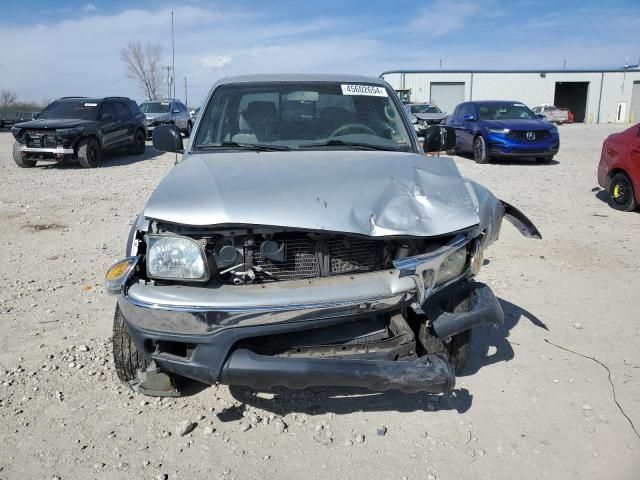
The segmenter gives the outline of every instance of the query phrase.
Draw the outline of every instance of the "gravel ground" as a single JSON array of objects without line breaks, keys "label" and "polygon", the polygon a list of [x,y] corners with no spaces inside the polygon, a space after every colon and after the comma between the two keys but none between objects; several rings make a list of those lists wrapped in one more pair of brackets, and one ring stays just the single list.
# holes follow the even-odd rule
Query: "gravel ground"
[{"label": "gravel ground", "polygon": [[[614,401],[612,383],[620,406],[640,429],[639,337],[640,213],[619,213],[608,207],[594,177],[603,138],[623,126],[561,126],[562,150],[551,166],[518,161],[481,166],[466,158],[455,158],[462,172],[524,211],[542,231],[543,241],[524,239],[505,221],[500,241],[490,249],[480,279],[492,285],[507,315],[504,329],[477,329],[469,374],[458,378],[456,394],[449,399],[396,393],[374,394],[328,389],[247,396],[223,387],[210,387],[180,399],[153,399],[134,394],[118,383],[109,350],[114,299],[105,294],[102,282],[104,270],[122,255],[130,225],[155,185],[173,167],[173,154],[156,155],[150,145],[145,156],[109,155],[99,169],[85,170],[73,165],[48,165],[29,170],[17,169],[11,158],[11,135],[0,132],[0,246],[2,250],[0,304],[0,478],[160,478],[175,479],[320,478],[447,479],[638,478],[640,470],[640,441]],[[611,371],[592,360],[558,348],[545,339],[600,361]]]}]

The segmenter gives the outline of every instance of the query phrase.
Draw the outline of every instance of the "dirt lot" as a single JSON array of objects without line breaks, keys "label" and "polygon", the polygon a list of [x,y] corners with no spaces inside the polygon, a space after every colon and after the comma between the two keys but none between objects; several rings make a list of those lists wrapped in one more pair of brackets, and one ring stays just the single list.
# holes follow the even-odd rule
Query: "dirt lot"
[{"label": "dirt lot", "polygon": [[[12,163],[10,133],[0,133],[0,246],[2,250],[0,304],[0,478],[100,478],[237,479],[260,478],[464,479],[471,478],[565,479],[640,478],[640,441],[616,404],[606,368],[594,361],[555,347],[544,339],[601,361],[608,367],[619,405],[640,430],[640,304],[638,286],[640,271],[640,213],[619,213],[608,207],[601,193],[593,191],[602,140],[621,126],[561,126],[562,148],[553,165],[540,165],[525,161],[478,165],[466,158],[455,159],[461,170],[525,212],[542,231],[543,241],[524,239],[505,221],[500,241],[492,247],[480,279],[492,285],[508,317],[502,330],[478,329],[469,374],[458,378],[456,395],[448,400],[422,395],[382,394],[326,389],[246,397],[222,387],[208,388],[181,399],[159,400],[133,394],[117,382],[109,347],[115,299],[106,295],[101,281],[106,268],[122,255],[130,225],[155,185],[173,166],[173,155],[156,155],[149,145],[145,156],[137,159],[123,154],[109,155],[100,169],[84,170],[72,165],[51,165],[23,171]],[[186,437],[176,434],[176,428],[184,419],[198,424]]]}]

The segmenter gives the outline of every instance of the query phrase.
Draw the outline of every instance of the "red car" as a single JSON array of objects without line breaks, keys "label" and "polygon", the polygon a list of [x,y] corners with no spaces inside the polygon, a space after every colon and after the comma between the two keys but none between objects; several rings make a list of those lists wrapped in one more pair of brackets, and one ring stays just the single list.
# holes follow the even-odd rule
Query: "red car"
[{"label": "red car", "polygon": [[640,204],[640,123],[622,132],[611,135],[604,141],[598,171],[598,181],[601,186],[608,191],[610,198],[610,205],[617,210],[632,211]]}]

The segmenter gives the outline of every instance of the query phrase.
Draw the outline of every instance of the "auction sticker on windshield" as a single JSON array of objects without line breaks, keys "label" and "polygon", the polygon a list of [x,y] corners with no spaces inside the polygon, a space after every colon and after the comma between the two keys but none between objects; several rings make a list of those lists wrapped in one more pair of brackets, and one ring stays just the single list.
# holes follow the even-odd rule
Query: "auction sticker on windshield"
[{"label": "auction sticker on windshield", "polygon": [[386,89],[382,87],[370,85],[348,84],[342,84],[341,86],[343,95],[358,95],[371,96],[388,97]]}]

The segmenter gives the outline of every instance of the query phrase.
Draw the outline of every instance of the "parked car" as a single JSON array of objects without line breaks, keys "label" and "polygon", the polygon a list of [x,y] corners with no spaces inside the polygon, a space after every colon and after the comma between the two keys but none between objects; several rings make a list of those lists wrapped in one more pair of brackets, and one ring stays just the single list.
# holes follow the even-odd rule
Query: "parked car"
[{"label": "parked car", "polygon": [[201,107],[197,107],[189,112],[190,114],[191,119],[195,121],[197,118],[201,109]]},{"label": "parked car", "polygon": [[0,128],[9,128],[18,123],[25,122],[37,118],[38,112],[16,111],[2,111],[0,114]]},{"label": "parked car", "polygon": [[511,101],[476,101],[459,104],[446,122],[456,130],[456,152],[471,152],[477,163],[488,163],[493,157],[535,157],[536,161],[547,164],[559,150],[560,142],[558,131],[555,125],[538,117],[523,103]]},{"label": "parked car", "polygon": [[97,166],[104,151],[128,147],[133,154],[143,154],[145,149],[146,131],[144,116],[134,101],[125,97],[88,98],[83,97],[65,97],[51,103],[38,116],[35,120],[16,124],[10,129],[14,137],[13,158],[18,167],[27,168],[34,167],[38,161],[62,161],[69,158],[77,160],[81,166],[88,168]]},{"label": "parked car", "polygon": [[[114,323],[113,353],[118,377],[137,391],[154,395],[178,395],[179,379],[185,377],[211,384],[218,382],[261,389],[276,386],[303,388],[316,385],[364,387],[374,390],[445,392],[454,386],[455,372],[464,366],[474,325],[503,323],[503,310],[489,287],[473,280],[483,264],[483,251],[497,239],[503,217],[515,222],[525,236],[540,238],[538,230],[522,213],[461,174],[451,158],[425,157],[399,98],[384,80],[360,76],[332,75],[256,75],[222,79],[211,89],[196,130],[185,148],[175,125],[157,126],[152,142],[159,151],[184,151],[181,162],[162,180],[132,228],[124,258],[106,273],[107,291],[118,295]],[[424,139],[426,151],[452,148],[456,132],[447,126],[431,126]]]},{"label": "parked car", "polygon": [[609,135],[603,143],[601,157],[598,168],[598,184],[608,191],[611,206],[617,210],[626,211],[631,211],[637,208],[640,203],[640,123],[622,132]]},{"label": "parked car", "polygon": [[564,122],[567,123],[574,123],[574,115],[571,111],[570,109],[561,107],[558,109],[566,113],[566,118],[568,119]]},{"label": "parked car", "polygon": [[561,109],[547,104],[543,104],[545,105],[538,106],[533,109],[533,111],[535,114],[543,117],[550,122],[558,124],[568,123],[569,119],[569,109]]},{"label": "parked car", "polygon": [[447,119],[447,114],[439,109],[435,104],[429,103],[423,103],[419,104],[413,103],[415,104],[405,104],[404,106],[412,121],[415,130],[418,136],[423,136],[428,126],[430,125],[443,123]]},{"label": "parked car", "polygon": [[153,131],[157,126],[165,124],[175,124],[186,137],[190,137],[194,122],[186,106],[178,100],[172,99],[166,99],[168,100],[148,101],[140,104],[140,110],[145,114],[148,137],[151,138]]}]

